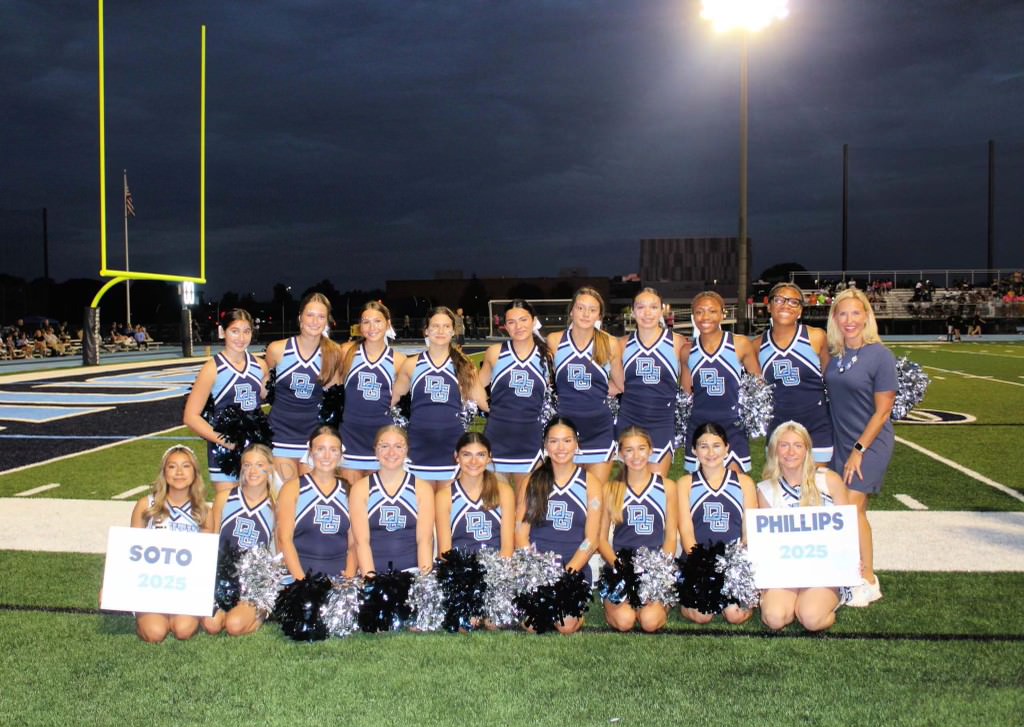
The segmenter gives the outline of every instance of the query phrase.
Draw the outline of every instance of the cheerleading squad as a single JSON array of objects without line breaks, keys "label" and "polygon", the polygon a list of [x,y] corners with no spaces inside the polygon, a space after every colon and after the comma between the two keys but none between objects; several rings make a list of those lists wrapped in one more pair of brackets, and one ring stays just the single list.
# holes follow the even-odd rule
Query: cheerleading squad
[{"label": "cheerleading squad", "polygon": [[[479,370],[454,344],[456,316],[446,307],[434,309],[424,322],[425,349],[408,357],[390,347],[391,315],[380,302],[369,302],[360,315],[360,337],[341,346],[327,338],[331,303],[315,292],[301,303],[298,336],[268,345],[265,363],[248,352],[253,322],[246,311],[233,310],[225,327],[225,348],[203,366],[185,406],[184,422],[209,445],[210,477],[218,491],[212,509],[206,505],[196,456],[185,446],[168,449],[152,494],[137,503],[131,525],[221,533],[221,544],[244,552],[263,545],[277,551],[287,570],[286,591],[313,577],[359,577],[383,590],[386,574],[450,572],[446,555],[479,552],[516,564],[519,589],[504,608],[463,619],[462,626],[503,626],[515,621],[531,630],[577,631],[590,598],[590,557],[598,551],[606,563],[597,582],[611,627],[658,631],[676,604],[687,619],[706,624],[719,612],[728,623],[744,623],[760,599],[762,622],[776,630],[797,619],[809,631],[829,628],[840,601],[863,606],[880,597],[866,515],[868,496],[879,491],[894,443],[890,415],[897,388],[895,359],[880,342],[870,304],[858,289],[843,291],[832,304],[827,332],[799,323],[803,295],[793,284],[778,284],[770,294],[772,327],[755,341],[721,330],[725,304],[715,292],[701,293],[693,301],[695,339],[691,342],[664,326],[658,292],[646,288],[633,300],[637,331],[618,340],[600,329],[605,304],[595,289],[580,289],[571,303],[568,329],[545,336],[529,302],[513,300],[504,311],[508,340],[488,347]],[[844,595],[836,587],[755,592],[750,578],[708,593],[716,554],[741,539],[746,508],[845,505],[858,506],[863,582]],[[271,604],[248,602],[244,597],[206,619],[162,614],[138,614],[138,633],[146,641],[189,637],[199,628],[238,635],[253,632],[269,614]],[[756,486],[750,476],[749,444],[741,416],[744,380],[761,374],[774,392],[763,481]],[[240,434],[239,422],[270,400],[269,449]],[[667,473],[681,442],[687,442],[686,475],[674,483]],[[478,410],[488,414],[485,434],[465,430]],[[541,617],[530,601],[558,602]],[[525,562],[525,551],[544,555],[547,564]],[[610,480],[616,452],[622,463],[617,481]],[[408,395],[408,419],[396,406]]]}]

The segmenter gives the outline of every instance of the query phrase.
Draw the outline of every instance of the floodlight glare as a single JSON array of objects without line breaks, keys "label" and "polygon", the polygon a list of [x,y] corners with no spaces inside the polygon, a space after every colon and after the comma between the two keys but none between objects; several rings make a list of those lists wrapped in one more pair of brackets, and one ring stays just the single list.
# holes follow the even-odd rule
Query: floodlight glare
[{"label": "floodlight glare", "polygon": [[711,22],[716,31],[723,32],[738,29],[755,32],[763,29],[776,20],[782,20],[788,16],[787,0],[703,0],[701,17]]}]

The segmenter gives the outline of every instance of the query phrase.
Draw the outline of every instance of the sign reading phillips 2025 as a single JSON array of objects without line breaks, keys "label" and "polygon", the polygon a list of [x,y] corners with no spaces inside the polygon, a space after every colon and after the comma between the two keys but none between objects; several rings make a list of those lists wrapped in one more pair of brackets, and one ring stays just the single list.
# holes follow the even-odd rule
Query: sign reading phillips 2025
[{"label": "sign reading phillips 2025", "polygon": [[213,534],[182,532],[169,530],[111,527],[109,532],[101,608],[108,610],[208,616],[212,614],[219,536]]}]

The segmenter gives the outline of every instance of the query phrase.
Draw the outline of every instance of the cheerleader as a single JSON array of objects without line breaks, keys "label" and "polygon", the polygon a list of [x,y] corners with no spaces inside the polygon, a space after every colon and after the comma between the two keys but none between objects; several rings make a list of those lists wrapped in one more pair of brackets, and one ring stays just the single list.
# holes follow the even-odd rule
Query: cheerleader
[{"label": "cheerleader", "polygon": [[350,577],[355,574],[356,562],[352,539],[348,484],[337,475],[342,449],[341,437],[333,427],[322,425],[315,429],[309,440],[308,449],[312,465],[311,471],[285,483],[278,496],[275,518],[276,524],[276,545],[291,576],[296,580],[302,580],[307,572],[324,574],[333,577],[344,575]]},{"label": "cheerleader", "polygon": [[[661,549],[670,556],[675,557],[677,538],[677,498],[675,482],[656,472],[651,462],[651,456],[654,449],[650,435],[642,429],[633,427],[623,431],[618,440],[618,453],[625,466],[625,481],[612,482],[607,486],[599,531],[598,550],[608,565],[615,565],[618,551],[625,548],[635,549],[643,547],[653,550]],[[604,607],[606,621],[613,628],[620,631],[630,631],[638,621],[644,632],[653,632],[661,629],[667,623],[668,609],[662,602],[651,602],[636,610],[626,600],[617,605],[605,598]]]},{"label": "cheerleader", "polygon": [[209,477],[217,492],[228,491],[235,485],[235,480],[221,470],[214,456],[214,447],[218,445],[230,450],[236,447],[205,420],[202,413],[209,399],[213,398],[213,414],[218,414],[231,406],[237,406],[244,412],[256,411],[264,401],[267,365],[247,350],[252,338],[253,322],[251,315],[243,309],[234,309],[227,316],[227,324],[224,328],[224,350],[205,362],[198,374],[184,408],[183,423],[196,434],[207,441],[208,467]]},{"label": "cheerleader", "polygon": [[450,485],[439,490],[435,502],[435,518],[439,555],[455,548],[476,551],[486,547],[499,551],[501,557],[511,557],[514,545],[515,503],[513,489],[488,468],[492,461],[491,443],[487,437],[477,432],[465,432],[456,445],[455,458],[459,468],[459,475]]},{"label": "cheerleader", "polygon": [[[690,422],[716,422],[725,429],[730,447],[726,464],[737,472],[747,472],[751,469],[749,443],[740,422],[739,395],[743,369],[755,376],[761,375],[756,353],[749,339],[722,330],[721,325],[725,314],[723,298],[715,291],[704,291],[693,298],[692,311],[695,335],[683,373],[683,387],[694,395]],[[698,460],[687,453],[686,469],[692,473],[698,466]]]},{"label": "cheerleader", "polygon": [[547,342],[539,335],[540,323],[531,304],[523,299],[516,299],[504,306],[505,326],[510,340],[490,346],[485,353],[480,373],[480,382],[490,386],[490,407],[486,432],[494,447],[493,458],[495,472],[511,475],[517,494],[521,495],[529,474],[542,460],[542,431],[547,418],[544,413],[544,405],[551,386],[551,354]]},{"label": "cheerleader", "polygon": [[[556,416],[549,421],[544,430],[545,457],[541,464],[529,477],[524,497],[517,507],[516,547],[534,547],[540,552],[555,552],[567,571],[581,572],[588,583],[592,582],[589,560],[595,551],[600,523],[602,501],[601,482],[595,475],[588,473],[573,460],[580,444],[574,423],[566,417]],[[561,634],[573,633],[583,626],[581,617],[566,619],[556,626]]]},{"label": "cheerleader", "polygon": [[379,464],[378,470],[361,479],[352,487],[353,529],[360,571],[365,575],[388,570],[429,572],[432,566],[434,547],[433,535],[434,521],[434,491],[428,482],[413,475],[405,467],[409,446],[406,430],[389,424],[378,431],[374,444]]},{"label": "cheerleader", "polygon": [[[792,420],[778,424],[769,440],[762,481],[757,484],[758,507],[769,508],[840,506],[848,504],[847,488],[838,473],[817,467],[813,455],[811,436],[803,425]],[[779,630],[796,620],[808,631],[819,632],[829,629],[835,622],[835,612],[841,602],[841,588],[813,587],[768,589],[762,592],[760,604],[762,622],[770,629]]]},{"label": "cheerleader", "polygon": [[[205,500],[206,485],[199,473],[198,463],[194,452],[185,445],[178,444],[169,448],[163,455],[160,471],[152,487],[152,493],[138,500],[133,510],[130,523],[133,528],[167,529],[183,532],[201,532],[208,513],[208,506]],[[150,643],[161,643],[170,632],[179,640],[190,639],[199,628],[199,620],[196,616],[155,613],[136,613],[136,627],[139,638]]]},{"label": "cheerleader", "polygon": [[791,420],[799,422],[810,432],[813,442],[813,458],[823,466],[831,460],[833,448],[833,433],[823,374],[830,360],[825,330],[800,323],[803,306],[803,291],[793,283],[777,283],[769,293],[770,327],[760,336],[759,363],[766,382],[772,385],[774,402],[773,415],[767,434],[769,439],[779,423]]},{"label": "cheerleader", "polygon": [[[271,450],[263,444],[255,444],[247,448],[241,455],[240,477],[234,488],[217,492],[210,515],[209,531],[220,534],[221,551],[230,546],[242,552],[260,546],[272,547],[274,535],[274,518],[275,496],[271,481],[273,473],[273,458]],[[225,629],[232,637],[255,632],[263,623],[262,614],[250,603],[241,601],[227,613],[218,609],[213,616],[203,619],[203,628],[212,635]]]},{"label": "cheerleader", "polygon": [[638,293],[633,302],[633,317],[636,324],[635,332],[621,339],[624,376],[624,384],[620,407],[616,423],[616,432],[620,439],[623,432],[636,426],[649,433],[652,445],[652,470],[667,478],[673,459],[674,449],[676,396],[680,388],[680,372],[689,353],[689,344],[685,338],[665,326],[661,296],[649,286]]},{"label": "cheerleader", "polygon": [[476,367],[461,350],[454,345],[455,315],[448,307],[436,307],[425,320],[424,333],[427,338],[427,348],[417,355],[407,357],[397,376],[391,402],[396,404],[403,395],[411,392],[409,427],[409,472],[418,478],[429,481],[437,488],[451,481],[457,471],[451,455],[464,428],[460,418],[464,401],[473,400],[483,411],[487,409],[486,396],[479,383]]},{"label": "cheerleader", "polygon": [[604,301],[596,290],[584,287],[575,292],[569,311],[570,325],[566,331],[548,334],[548,347],[555,352],[555,383],[558,396],[558,413],[575,421],[579,426],[580,450],[574,459],[602,482],[607,482],[611,471],[615,443],[613,415],[607,405],[607,398],[621,393],[623,380],[622,361],[618,341],[600,329],[604,308]]},{"label": "cheerleader", "polygon": [[339,361],[338,346],[325,337],[331,310],[330,302],[323,294],[315,292],[306,296],[300,305],[299,324],[299,336],[273,342],[267,348],[265,364],[276,372],[274,400],[268,420],[273,433],[273,450],[276,472],[282,483],[294,479],[300,474],[300,462],[307,452],[307,441],[319,422],[319,406],[323,395],[324,381],[330,383],[337,367],[336,362],[329,367],[328,378],[324,378],[324,354],[330,350],[332,363]]},{"label": "cheerleader", "polygon": [[373,438],[380,428],[392,423],[390,409],[396,372],[401,369],[406,359],[405,355],[394,350],[389,344],[388,338],[394,336],[389,309],[378,301],[368,301],[361,312],[359,327],[361,338],[342,345],[340,378],[345,388],[345,405],[341,430],[344,447],[341,476],[349,482],[356,482],[378,466],[373,446]]},{"label": "cheerleader", "polygon": [[[698,542],[704,545],[740,540],[744,537],[743,518],[746,508],[757,508],[755,487],[751,478],[728,467],[726,463],[730,460],[730,445],[726,429],[715,423],[703,423],[696,427],[692,437],[692,449],[699,466],[696,471],[681,478],[677,486],[679,533],[684,554],[689,553]],[[728,623],[739,624],[748,620],[753,612],[731,603],[722,613]],[[681,614],[694,623],[705,624],[713,620],[713,614],[705,613],[693,608],[681,607]]]}]

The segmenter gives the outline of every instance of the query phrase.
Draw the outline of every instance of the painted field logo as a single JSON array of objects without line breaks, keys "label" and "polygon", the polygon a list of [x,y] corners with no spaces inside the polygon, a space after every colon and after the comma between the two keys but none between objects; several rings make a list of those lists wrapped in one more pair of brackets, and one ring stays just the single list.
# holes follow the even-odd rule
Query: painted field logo
[{"label": "painted field logo", "polygon": [[899,423],[912,424],[963,424],[975,422],[977,418],[972,415],[962,413],[920,408],[916,408],[908,414],[906,418],[899,421]]}]

